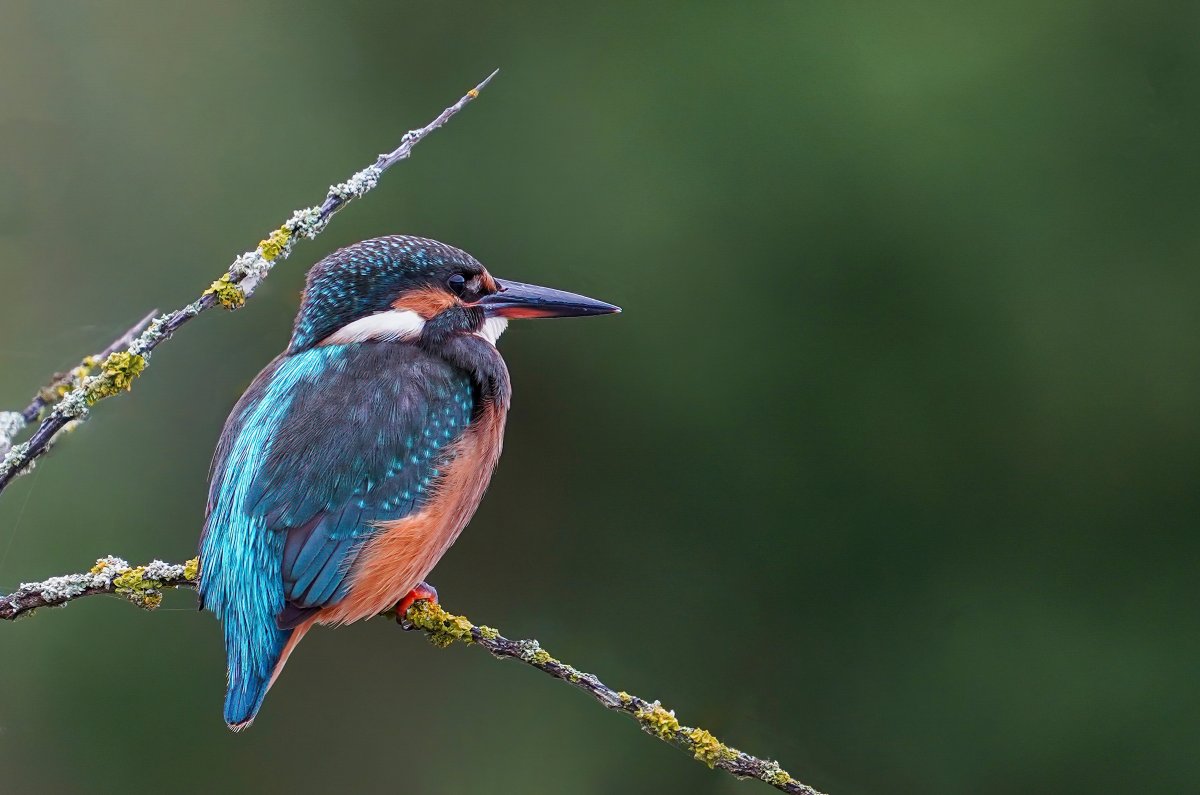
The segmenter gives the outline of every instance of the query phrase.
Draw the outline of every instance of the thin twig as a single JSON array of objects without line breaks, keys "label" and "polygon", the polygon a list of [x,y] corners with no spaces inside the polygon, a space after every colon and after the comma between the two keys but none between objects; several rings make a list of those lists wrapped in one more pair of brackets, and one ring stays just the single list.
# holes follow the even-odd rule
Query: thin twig
[{"label": "thin twig", "polygon": [[157,308],[149,312],[133,326],[114,340],[102,351],[89,357],[85,357],[77,367],[65,373],[56,373],[51,382],[41,389],[32,401],[20,414],[27,424],[36,421],[42,409],[56,402],[72,388],[78,385],[85,376],[90,375],[90,370],[103,361],[111,354],[127,348],[139,334],[147,328],[159,312]]},{"label": "thin twig", "polygon": [[[492,627],[474,625],[464,616],[451,614],[435,603],[419,600],[409,608],[401,622],[404,627],[422,629],[432,644],[443,648],[457,641],[479,645],[498,658],[515,659],[586,692],[604,707],[632,716],[646,733],[688,751],[697,760],[741,778],[757,778],[784,792],[802,795],[822,795],[785,772],[776,762],[764,760],[724,744],[707,730],[685,726],[657,701],[649,701],[612,688],[593,675],[553,658],[535,639],[509,640]],[[26,583],[10,596],[0,596],[0,619],[13,620],[38,608],[60,606],[86,596],[108,594],[119,596],[150,610],[160,605],[164,588],[197,587],[198,558],[179,565],[155,561],[145,566],[132,567],[120,558],[101,558],[88,573],[60,576],[38,583]]]},{"label": "thin twig", "polygon": [[[237,257],[227,271],[193,302],[171,313],[155,318],[129,342],[106,355],[97,374],[84,377],[65,394],[28,440],[7,449],[0,463],[0,492],[48,449],[56,434],[70,423],[85,420],[91,406],[100,400],[130,389],[133,380],[146,368],[151,351],[196,316],[218,305],[231,309],[239,308],[269,273],[274,264],[288,256],[300,238],[314,239],[325,228],[334,214],[349,202],[364,195],[376,186],[383,173],[396,163],[408,157],[416,144],[443,125],[478,95],[494,76],[494,72],[425,126],[405,133],[396,149],[378,156],[375,162],[338,185],[331,186],[321,205],[296,211],[283,225],[273,231],[252,250]],[[0,413],[0,437],[11,441],[27,421],[21,412]]]},{"label": "thin twig", "polygon": [[138,335],[148,327],[159,311],[154,309],[98,353],[86,357],[75,367],[65,372],[55,373],[47,384],[40,389],[23,411],[0,412],[0,454],[8,452],[14,438],[24,427],[38,419],[43,409],[54,404],[72,389],[80,385],[96,366],[107,359],[109,355],[128,347]]}]

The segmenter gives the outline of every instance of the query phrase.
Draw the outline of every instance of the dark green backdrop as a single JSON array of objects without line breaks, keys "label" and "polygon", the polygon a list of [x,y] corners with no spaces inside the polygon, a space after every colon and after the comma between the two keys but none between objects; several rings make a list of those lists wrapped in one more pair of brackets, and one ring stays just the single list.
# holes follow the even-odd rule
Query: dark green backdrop
[{"label": "dark green backdrop", "polygon": [[[305,267],[336,247],[383,233],[414,232],[466,247],[501,276],[562,286],[622,304],[621,318],[522,324],[502,341],[517,389],[505,457],[478,517],[432,577],[448,606],[548,649],[785,766],[830,793],[1189,792],[1200,786],[1197,585],[1200,352],[1196,219],[1200,203],[1200,10],[1188,2],[604,3],[29,2],[0,0],[0,408],[21,406],[46,375],[96,348],[151,307],[178,307],[271,228],[426,121],[497,65],[504,70],[486,94],[279,269],[242,313],[205,315],[163,348],[131,395],[102,404],[92,421],[0,498],[0,586],[83,568],[100,554],[181,560],[194,552],[211,448],[235,396],[286,341]],[[175,593],[157,615],[99,599],[0,628],[0,792],[753,793],[766,788],[710,772],[550,679],[469,649],[438,650],[381,622],[309,636],[248,734],[232,736],[220,721],[224,665],[217,622]]]}]

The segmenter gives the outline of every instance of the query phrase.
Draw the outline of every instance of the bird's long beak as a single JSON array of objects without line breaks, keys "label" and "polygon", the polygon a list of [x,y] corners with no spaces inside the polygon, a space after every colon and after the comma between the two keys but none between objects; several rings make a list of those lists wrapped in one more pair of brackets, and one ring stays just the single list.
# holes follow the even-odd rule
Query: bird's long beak
[{"label": "bird's long beak", "polygon": [[523,318],[544,318],[600,315],[621,312],[619,307],[580,295],[555,289],[500,279],[495,279],[501,290],[484,297],[478,301],[478,306],[482,307],[488,317]]}]

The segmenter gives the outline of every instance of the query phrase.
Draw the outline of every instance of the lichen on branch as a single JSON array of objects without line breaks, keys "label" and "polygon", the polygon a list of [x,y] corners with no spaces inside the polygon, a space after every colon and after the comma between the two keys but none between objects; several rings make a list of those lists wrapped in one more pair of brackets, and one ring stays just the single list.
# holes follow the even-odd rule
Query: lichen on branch
[{"label": "lichen on branch", "polygon": [[[658,701],[650,701],[610,687],[601,680],[553,657],[534,639],[509,639],[493,628],[474,624],[464,616],[448,612],[437,603],[421,600],[413,603],[401,617],[392,612],[383,614],[407,629],[421,630],[433,645],[445,648],[457,642],[483,647],[498,659],[514,659],[581,689],[606,708],[632,716],[647,734],[681,748],[710,768],[722,770],[739,778],[755,778],[785,792],[803,795],[822,794],[792,777],[775,762],[762,759],[727,745],[706,729],[686,726]],[[15,593],[0,597],[0,619],[13,620],[40,608],[61,606],[81,597],[104,594],[116,595],[140,607],[152,610],[161,603],[164,589],[198,586],[199,558],[180,564],[168,564],[157,560],[143,566],[132,566],[121,558],[107,557],[99,559],[87,573],[54,577],[41,582],[23,584]]]},{"label": "lichen on branch", "polygon": [[100,400],[132,389],[132,381],[141,374],[147,363],[144,356],[127,350],[112,353],[100,364],[101,372],[96,376],[90,377],[84,381],[85,399],[90,407]]},{"label": "lichen on branch", "polygon": [[491,627],[474,625],[464,616],[449,613],[438,604],[422,600],[414,603],[400,620],[402,625],[424,631],[430,642],[439,647],[446,647],[457,641],[481,646],[498,658],[515,659],[581,689],[607,708],[632,716],[648,734],[690,752],[694,758],[712,768],[724,770],[740,778],[757,778],[785,792],[807,795],[821,795],[818,791],[796,780],[775,762],[758,758],[725,744],[708,730],[682,725],[674,713],[657,701],[652,702],[609,687],[597,678],[555,658],[535,640],[510,640]]},{"label": "lichen on branch", "polygon": [[197,581],[199,560],[195,558],[182,564],[171,564],[155,560],[146,565],[132,566],[124,559],[109,556],[100,559],[85,573],[56,576],[40,582],[24,583],[12,594],[0,598],[0,619],[11,620],[27,615],[40,608],[56,607],[85,596],[108,594],[119,596],[142,608],[153,609],[160,605],[164,588],[194,587]]},{"label": "lichen on branch", "polygon": [[[48,450],[59,432],[89,417],[89,409],[99,401],[129,390],[134,379],[148,366],[151,352],[197,315],[219,305],[231,310],[241,308],[277,262],[287,258],[298,239],[314,239],[342,207],[373,189],[390,166],[409,156],[414,146],[445,123],[475,98],[495,75],[495,71],[425,126],[405,133],[398,146],[343,182],[330,186],[322,204],[297,210],[280,226],[272,230],[255,248],[236,257],[225,273],[212,282],[195,301],[171,313],[144,321],[141,328],[121,338],[101,355],[80,365],[85,369],[54,378],[48,388],[42,388],[25,412],[0,412],[0,492],[18,475],[28,471],[36,460]],[[55,406],[27,441],[14,445],[17,435],[49,405]],[[100,366],[100,373],[91,374],[92,368]]]},{"label": "lichen on branch", "polygon": [[[77,366],[65,372],[55,373],[47,384],[39,389],[32,400],[23,410],[0,412],[0,455],[7,455],[13,446],[13,441],[26,426],[38,420],[46,408],[55,404],[85,382],[98,364],[105,361],[115,352],[128,348],[137,336],[151,324],[158,312],[153,310],[97,354],[85,356]],[[0,471],[9,464],[6,458],[0,465]],[[13,461],[19,460],[19,456],[13,456]]]}]

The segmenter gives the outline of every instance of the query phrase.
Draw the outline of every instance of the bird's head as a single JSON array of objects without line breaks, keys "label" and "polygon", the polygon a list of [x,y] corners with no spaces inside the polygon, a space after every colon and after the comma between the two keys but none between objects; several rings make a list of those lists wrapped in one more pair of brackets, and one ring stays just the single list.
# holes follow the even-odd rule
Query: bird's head
[{"label": "bird's head", "polygon": [[335,252],[311,268],[288,353],[297,353],[316,345],[376,341],[435,339],[440,335],[460,333],[477,334],[494,343],[511,318],[565,317],[607,314],[621,311],[615,306],[573,293],[494,278],[474,257],[458,249],[432,240],[406,236],[392,236],[363,241]]}]

